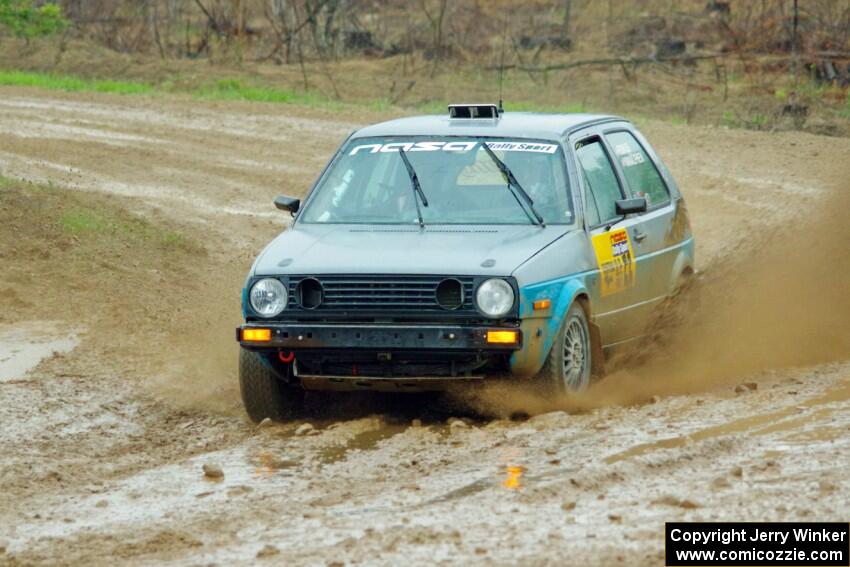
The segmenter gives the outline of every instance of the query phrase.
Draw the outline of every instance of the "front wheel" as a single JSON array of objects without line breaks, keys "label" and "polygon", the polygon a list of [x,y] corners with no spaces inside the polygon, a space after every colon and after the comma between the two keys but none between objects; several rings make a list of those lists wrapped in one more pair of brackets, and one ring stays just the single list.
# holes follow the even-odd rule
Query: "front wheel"
[{"label": "front wheel", "polygon": [[283,381],[272,369],[263,364],[258,354],[244,349],[240,349],[239,360],[239,378],[241,395],[245,409],[252,421],[259,422],[266,418],[270,418],[276,421],[283,421],[297,417],[303,405],[304,393],[302,389],[290,386]]},{"label": "front wheel", "polygon": [[567,312],[556,336],[546,361],[539,375],[542,384],[549,392],[564,393],[583,390],[590,384],[592,361],[591,334],[586,314],[580,304],[574,303]]}]

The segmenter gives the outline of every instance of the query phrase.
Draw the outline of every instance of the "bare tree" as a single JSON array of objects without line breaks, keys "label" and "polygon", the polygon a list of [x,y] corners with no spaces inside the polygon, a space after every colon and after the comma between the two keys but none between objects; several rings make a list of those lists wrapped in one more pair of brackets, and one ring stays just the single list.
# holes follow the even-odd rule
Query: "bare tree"
[{"label": "bare tree", "polygon": [[569,28],[571,19],[572,7],[572,0],[563,0],[563,11],[564,11],[561,29],[561,39],[563,40],[569,37]]},{"label": "bare tree", "polygon": [[432,41],[432,56],[435,63],[432,69],[432,75],[436,72],[437,64],[442,58],[444,49],[443,42],[443,28],[447,7],[447,0],[420,0],[421,7],[429,23],[431,29]]},{"label": "bare tree", "polygon": [[146,0],[145,5],[145,10],[147,14],[148,26],[151,32],[154,42],[158,49],[159,54],[162,59],[166,59],[166,53],[161,40],[159,29],[158,4],[155,0]]}]

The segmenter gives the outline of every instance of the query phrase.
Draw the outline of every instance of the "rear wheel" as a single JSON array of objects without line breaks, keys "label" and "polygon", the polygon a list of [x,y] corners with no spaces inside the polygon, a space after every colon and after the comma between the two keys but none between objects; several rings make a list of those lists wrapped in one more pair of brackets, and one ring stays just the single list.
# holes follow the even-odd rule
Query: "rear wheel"
[{"label": "rear wheel", "polygon": [[580,304],[574,303],[565,316],[539,377],[544,388],[551,392],[560,393],[584,390],[590,382],[592,363],[592,347],[590,330],[586,314]]},{"label": "rear wheel", "polygon": [[289,386],[270,368],[261,361],[258,354],[244,349],[240,349],[239,360],[239,378],[241,395],[245,409],[252,421],[259,422],[266,418],[270,418],[276,421],[284,421],[297,417],[303,405],[304,391],[300,388]]}]

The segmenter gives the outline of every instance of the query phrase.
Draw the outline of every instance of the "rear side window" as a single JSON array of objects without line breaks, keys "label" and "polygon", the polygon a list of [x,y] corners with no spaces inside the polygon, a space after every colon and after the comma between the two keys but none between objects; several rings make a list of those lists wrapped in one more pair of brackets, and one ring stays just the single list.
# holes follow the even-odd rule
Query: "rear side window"
[{"label": "rear side window", "polygon": [[604,222],[618,217],[616,210],[616,201],[623,198],[621,189],[612,165],[600,141],[596,140],[587,142],[578,142],[576,154],[580,163],[586,187],[585,192],[585,211],[589,226],[595,226]]},{"label": "rear side window", "polygon": [[606,136],[622,169],[626,181],[633,195],[645,197],[650,207],[664,203],[670,200],[670,196],[666,186],[655,166],[641,146],[631,133],[623,131],[607,134]]}]

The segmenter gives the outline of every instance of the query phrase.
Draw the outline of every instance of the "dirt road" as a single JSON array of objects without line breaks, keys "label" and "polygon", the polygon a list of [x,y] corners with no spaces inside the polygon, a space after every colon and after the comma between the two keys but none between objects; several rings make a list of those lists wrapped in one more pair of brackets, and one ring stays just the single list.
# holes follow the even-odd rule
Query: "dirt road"
[{"label": "dirt road", "polygon": [[[64,194],[76,195],[64,218],[94,201],[101,211],[123,211],[144,221],[143,236],[159,225],[185,235],[193,243],[169,248],[111,231],[118,241],[62,235],[31,196],[0,186],[0,214],[6,226],[0,250],[0,564],[254,564],[525,564],[662,565],[663,522],[677,520],[845,520],[850,504],[850,327],[843,283],[850,274],[847,224],[835,217],[850,180],[850,140],[791,133],[763,133],[649,123],[642,125],[684,189],[698,241],[700,281],[685,302],[677,332],[660,336],[644,367],[612,374],[579,399],[548,402],[497,392],[471,401],[345,397],[310,421],[255,429],[243,416],[238,400],[232,332],[239,319],[239,287],[254,255],[287,221],[269,205],[277,192],[302,194],[339,141],[368,116],[334,116],[282,106],[202,103],[195,100],[55,94],[35,90],[0,89],[0,176],[58,185],[57,208]],[[224,478],[204,477],[204,464],[220,466]],[[514,421],[498,417],[524,411],[535,416]]]}]

